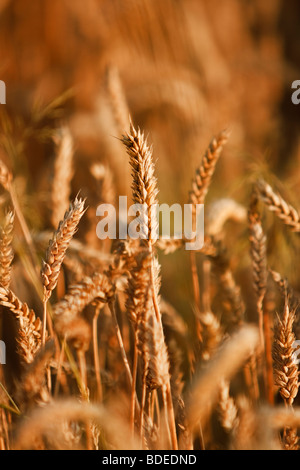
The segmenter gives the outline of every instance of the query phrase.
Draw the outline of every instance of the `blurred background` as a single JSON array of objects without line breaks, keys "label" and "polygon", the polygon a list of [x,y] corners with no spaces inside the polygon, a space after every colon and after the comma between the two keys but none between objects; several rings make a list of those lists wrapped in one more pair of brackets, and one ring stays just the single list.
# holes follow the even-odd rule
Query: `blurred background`
[{"label": "blurred background", "polygon": [[[1,141],[3,155],[17,179],[27,217],[34,228],[49,228],[47,204],[54,150],[51,134],[63,122],[70,126],[76,146],[74,179],[72,185],[74,196],[80,188],[90,207],[89,229],[97,224],[95,209],[100,202],[92,187],[89,168],[93,162],[105,163],[112,171],[116,195],[130,194],[130,175],[127,157],[119,138],[126,129],[129,111],[134,122],[145,131],[153,147],[156,160],[160,202],[186,204],[193,175],[212,137],[226,127],[231,130],[230,140],[218,165],[208,202],[220,197],[230,197],[247,206],[252,182],[259,175],[277,182],[284,195],[295,205],[299,204],[300,108],[291,103],[291,83],[300,77],[300,3],[296,0],[228,0],[221,2],[217,0],[6,0],[0,0],[0,79],[5,81],[7,88],[7,105],[0,108],[2,131]],[[182,277],[184,270],[181,254],[163,264],[163,291],[175,304],[186,310],[185,292],[191,289],[190,277]],[[248,246],[243,242],[234,254],[241,270],[248,255]],[[286,268],[293,271],[293,252],[284,260]],[[100,244],[95,236],[88,239],[90,244]],[[247,229],[246,224],[241,230],[244,235]]]}]

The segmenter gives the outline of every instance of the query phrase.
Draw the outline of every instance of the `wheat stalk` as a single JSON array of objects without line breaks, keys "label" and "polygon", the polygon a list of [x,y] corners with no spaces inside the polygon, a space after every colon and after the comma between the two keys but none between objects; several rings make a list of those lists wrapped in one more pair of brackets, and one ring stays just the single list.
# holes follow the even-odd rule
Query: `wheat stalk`
[{"label": "wheat stalk", "polygon": [[[157,191],[157,181],[154,172],[154,166],[152,154],[152,150],[148,145],[143,133],[139,130],[135,129],[132,123],[130,123],[130,131],[123,137],[122,141],[126,148],[132,170],[132,176],[133,180],[132,184],[133,198],[133,202],[144,206],[147,210],[146,215],[143,210],[140,216],[140,231],[147,240],[151,260],[150,269],[150,280],[152,300],[157,322],[157,328],[161,330],[159,338],[164,338],[158,299],[158,294],[160,285],[159,278],[155,264],[156,260],[154,256],[153,246],[158,237],[158,224],[156,210],[158,189]],[[167,383],[164,394],[168,411],[169,423],[171,433],[172,445],[174,449],[178,448],[175,424],[174,412],[171,394],[170,379],[168,375]]]},{"label": "wheat stalk", "polygon": [[250,251],[252,263],[253,281],[254,289],[257,300],[257,307],[259,322],[260,336],[261,348],[263,352],[265,347],[263,317],[263,300],[266,292],[267,276],[266,247],[266,238],[263,231],[260,216],[257,209],[257,200],[256,193],[253,193],[251,200],[250,208],[248,214],[249,233],[250,245]]}]

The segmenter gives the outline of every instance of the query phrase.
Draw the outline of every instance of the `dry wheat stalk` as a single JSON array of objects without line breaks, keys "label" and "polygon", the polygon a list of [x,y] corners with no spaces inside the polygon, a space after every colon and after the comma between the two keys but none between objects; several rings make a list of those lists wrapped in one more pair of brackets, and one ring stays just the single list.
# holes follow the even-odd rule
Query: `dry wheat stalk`
[{"label": "dry wheat stalk", "polygon": [[[158,190],[157,189],[157,181],[154,172],[154,165],[152,155],[152,150],[148,145],[143,133],[139,130],[135,129],[131,122],[129,132],[124,136],[122,140],[129,156],[129,162],[131,166],[133,182],[132,181],[133,202],[144,206],[147,210],[146,214],[142,212],[140,215],[140,231],[148,241],[148,245],[150,256],[150,278],[149,291],[152,296],[152,301],[156,317],[155,321],[150,320],[153,331],[156,336],[155,342],[160,341],[160,346],[163,347],[164,339],[158,296],[160,285],[160,281],[156,261],[153,250],[153,245],[156,241],[158,237],[158,224],[156,211]],[[164,388],[164,398],[168,412],[168,423],[170,428],[173,450],[178,448],[173,406],[171,394],[170,379],[169,374]],[[144,313],[150,309],[150,303],[146,296]],[[142,405],[143,410],[143,401],[146,395],[143,392]],[[147,369],[144,369],[145,374]],[[146,378],[144,373],[144,379]]]},{"label": "dry wheat stalk", "polygon": [[279,393],[288,405],[292,405],[298,393],[299,384],[298,379],[298,368],[295,363],[293,355],[295,351],[293,344],[295,340],[295,336],[293,332],[293,325],[295,317],[295,312],[290,310],[287,302],[285,303],[284,312],[282,318],[278,317],[278,321],[275,328],[274,337],[273,354],[275,383],[279,388]]},{"label": "dry wheat stalk", "polygon": [[147,385],[149,389],[160,388],[166,389],[169,379],[169,362],[167,350],[162,330],[160,324],[157,320],[154,312],[152,300],[151,285],[148,283],[148,292],[144,293],[143,307],[140,318],[137,325],[137,347],[143,359],[145,370],[145,377]]},{"label": "dry wheat stalk", "polygon": [[64,126],[55,134],[54,139],[56,146],[56,156],[54,166],[54,174],[51,195],[51,206],[52,210],[51,219],[53,227],[57,227],[64,214],[64,208],[68,207],[70,202],[71,186],[71,182],[73,175],[73,156],[74,152],[73,145],[73,139],[68,127]]},{"label": "dry wheat stalk", "polygon": [[200,167],[196,171],[195,178],[192,183],[192,189],[190,192],[190,202],[194,205],[199,204],[203,204],[210,185],[212,176],[214,172],[216,164],[219,158],[223,148],[228,139],[229,135],[228,131],[222,131],[219,135],[213,138],[204,156]]},{"label": "dry wheat stalk", "polygon": [[13,232],[14,226],[14,213],[10,211],[6,214],[5,219],[3,225],[1,229],[0,240],[0,283],[4,288],[8,289],[10,285],[11,277],[11,264],[13,260],[14,255],[12,247]]},{"label": "dry wheat stalk", "polygon": [[18,352],[22,358],[27,363],[31,363],[35,356],[41,345],[41,322],[39,318],[36,318],[35,313],[28,307],[26,303],[22,303],[11,290],[0,287],[0,304],[10,309],[11,312],[15,315],[19,322],[18,340]]},{"label": "dry wheat stalk", "polygon": [[290,227],[292,231],[296,232],[300,232],[300,216],[296,209],[293,207],[282,198],[282,196],[275,192],[270,185],[263,180],[258,181],[256,186],[260,197],[267,206],[269,210],[274,212],[286,225]]},{"label": "dry wheat stalk", "polygon": [[[169,377],[169,363],[161,325],[156,318],[153,306],[151,287],[151,272],[152,258],[151,254],[147,249],[139,253],[136,257],[135,265],[131,272],[126,290],[127,297],[126,302],[126,306],[129,318],[134,326],[137,351],[141,355],[144,365],[144,375],[150,388],[164,387],[168,381]],[[157,290],[159,290],[159,278],[157,273],[155,282]],[[157,272],[158,268],[156,264]]]}]

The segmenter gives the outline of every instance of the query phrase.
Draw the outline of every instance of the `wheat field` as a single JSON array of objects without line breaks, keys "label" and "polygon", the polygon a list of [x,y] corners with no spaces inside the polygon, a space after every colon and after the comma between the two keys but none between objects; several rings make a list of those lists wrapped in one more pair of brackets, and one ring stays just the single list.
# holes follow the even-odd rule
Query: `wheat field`
[{"label": "wheat field", "polygon": [[[0,105],[0,346],[0,450],[145,450],[149,451],[252,450],[298,450],[300,426],[298,352],[300,325],[299,239],[300,227],[299,166],[300,162],[297,107],[291,103],[290,83],[297,78],[297,29],[291,16],[299,9],[296,2],[288,8],[283,0],[244,2],[229,0],[225,3],[189,0],[157,2],[88,0],[86,9],[79,1],[52,1],[0,0],[0,52],[4,59],[0,72],[7,89],[6,104]],[[152,208],[156,204],[190,204],[195,216],[198,204],[204,204],[204,244],[198,250],[185,250],[187,238],[163,237]],[[123,216],[118,207],[119,196],[127,196],[131,204],[141,204],[148,209],[148,217],[139,219],[139,232],[149,235],[143,239],[117,237],[101,240],[97,235],[97,207],[102,204],[114,206],[118,225]]]}]

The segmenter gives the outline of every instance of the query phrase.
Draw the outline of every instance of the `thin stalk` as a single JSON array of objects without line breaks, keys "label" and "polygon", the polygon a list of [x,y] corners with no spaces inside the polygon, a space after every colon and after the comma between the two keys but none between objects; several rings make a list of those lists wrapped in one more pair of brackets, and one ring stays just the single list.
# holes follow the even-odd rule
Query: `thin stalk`
[{"label": "thin stalk", "polygon": [[266,368],[266,391],[268,403],[271,405],[274,405],[274,389],[273,372],[272,349],[272,345],[271,332],[269,311],[265,307],[264,312],[264,330],[265,346]]},{"label": "thin stalk", "polygon": [[166,389],[166,395],[167,405],[169,420],[169,426],[171,435],[172,449],[173,450],[178,450],[178,445],[176,431],[175,418],[173,404],[171,390],[170,383],[168,383]]},{"label": "thin stalk", "polygon": [[[172,399],[170,382],[170,378],[168,374],[166,386],[167,409],[168,411],[169,417],[168,419],[170,427],[172,445],[174,450],[178,449],[177,437],[176,432],[175,418]],[[153,296],[153,304],[157,320],[159,324],[162,331],[162,335],[164,336],[163,328],[159,306],[158,301],[154,276],[154,257],[153,248],[150,242],[149,244],[149,248],[151,255],[151,263],[150,272]]]},{"label": "thin stalk", "polygon": [[135,411],[135,407],[136,387],[137,370],[138,358],[138,353],[136,340],[136,336],[135,334],[134,343],[134,347],[133,368],[132,375],[133,381],[132,379],[131,396],[130,417],[130,419],[132,434],[134,434]]},{"label": "thin stalk", "polygon": [[115,329],[116,335],[118,340],[121,353],[123,361],[129,382],[131,387],[132,387],[132,383],[133,381],[131,372],[128,360],[124,346],[122,337],[118,323],[115,310],[114,304],[113,302],[109,302],[109,306],[112,317],[113,322]]},{"label": "thin stalk", "polygon": [[141,445],[143,448],[143,443],[144,423],[144,414],[146,399],[146,374],[147,368],[148,367],[144,366],[143,378],[142,387],[142,394],[140,412],[140,431]]},{"label": "thin stalk", "polygon": [[19,204],[19,202],[13,185],[9,184],[9,192],[15,211],[16,215],[18,219],[25,239],[28,246],[31,257],[32,263],[35,268],[35,270],[37,270],[39,266],[39,261],[37,257],[36,252],[31,235]]},{"label": "thin stalk", "polygon": [[64,357],[65,349],[65,336],[63,339],[62,345],[59,356],[57,372],[56,384],[55,385],[54,396],[57,397],[59,389],[59,385],[61,380],[61,375],[62,365]]},{"label": "thin stalk", "polygon": [[95,314],[93,318],[92,330],[93,336],[93,347],[94,363],[96,379],[97,389],[97,398],[99,402],[102,402],[103,398],[103,397],[100,368],[99,353],[98,341],[97,322],[99,313],[99,309],[97,307]]},{"label": "thin stalk", "polygon": [[193,287],[194,299],[196,305],[200,310],[201,308],[200,293],[199,284],[199,280],[197,268],[196,259],[196,255],[194,251],[190,251],[190,258],[192,277],[192,283]]},{"label": "thin stalk", "polygon": [[46,333],[47,315],[47,300],[44,299],[43,302],[43,314],[42,331],[42,346],[46,345],[45,344]]}]

